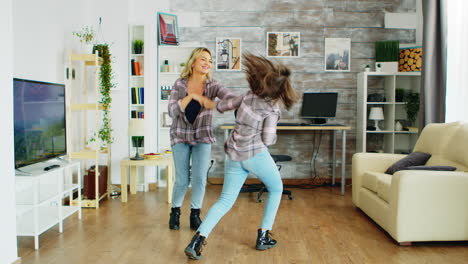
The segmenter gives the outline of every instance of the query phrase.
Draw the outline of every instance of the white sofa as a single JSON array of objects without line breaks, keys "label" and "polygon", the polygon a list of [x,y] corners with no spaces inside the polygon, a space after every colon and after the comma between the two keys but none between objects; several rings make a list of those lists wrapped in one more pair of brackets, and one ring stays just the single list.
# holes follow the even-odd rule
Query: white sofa
[{"label": "white sofa", "polygon": [[441,165],[457,167],[456,171],[401,170],[392,175],[384,173],[388,167],[407,155],[397,154],[375,153],[356,153],[352,160],[352,195],[353,203],[385,230],[401,245],[409,245],[413,242],[422,241],[443,241],[468,240],[468,123],[454,122],[455,123],[435,124],[427,125],[423,130],[414,148],[414,152],[431,153],[431,158],[426,162],[427,166]]}]

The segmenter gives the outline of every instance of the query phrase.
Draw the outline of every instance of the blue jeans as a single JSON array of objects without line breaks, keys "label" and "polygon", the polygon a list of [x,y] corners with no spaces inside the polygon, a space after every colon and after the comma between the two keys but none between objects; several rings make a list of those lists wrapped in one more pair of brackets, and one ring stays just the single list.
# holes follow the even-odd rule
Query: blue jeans
[{"label": "blue jeans", "polygon": [[[202,207],[206,184],[208,168],[209,166],[211,151],[211,144],[200,143],[195,145],[180,143],[172,146],[176,177],[173,189],[172,207],[181,207],[190,182],[192,183],[191,202],[191,208],[198,209]],[[190,159],[192,159],[191,168],[190,167]]]},{"label": "blue jeans", "polygon": [[266,186],[268,190],[268,197],[264,211],[263,219],[260,227],[271,231],[282,196],[283,186],[279,172],[268,150],[262,152],[247,160],[238,162],[228,159],[225,165],[225,172],[223,189],[220,197],[214,205],[210,209],[198,230],[201,234],[207,237],[218,222],[231,208],[235,202],[244,183],[249,173],[250,172],[256,175]]}]

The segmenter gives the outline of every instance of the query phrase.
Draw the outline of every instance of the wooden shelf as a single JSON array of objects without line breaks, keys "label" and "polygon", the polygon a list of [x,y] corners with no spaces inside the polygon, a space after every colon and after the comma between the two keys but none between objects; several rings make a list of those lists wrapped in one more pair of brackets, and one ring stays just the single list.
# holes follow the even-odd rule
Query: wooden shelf
[{"label": "wooden shelf", "polygon": [[71,104],[71,110],[75,111],[82,110],[103,110],[105,109],[104,105],[100,104],[90,103],[86,104]]}]

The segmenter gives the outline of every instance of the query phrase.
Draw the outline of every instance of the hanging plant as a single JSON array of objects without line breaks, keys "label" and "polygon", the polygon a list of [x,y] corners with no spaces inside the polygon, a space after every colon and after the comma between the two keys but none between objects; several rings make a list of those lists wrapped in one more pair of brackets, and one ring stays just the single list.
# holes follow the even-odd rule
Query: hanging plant
[{"label": "hanging plant", "polygon": [[[112,100],[110,93],[111,88],[115,87],[115,85],[112,81],[113,76],[112,72],[111,61],[111,56],[108,44],[98,44],[93,47],[93,54],[97,50],[99,54],[103,61],[100,70],[100,91],[101,97],[99,102],[103,107],[102,127],[98,132],[98,136],[101,141],[101,148],[105,148],[113,142],[112,134],[112,130],[110,126],[110,108]],[[91,142],[96,141],[94,137],[90,139]]]}]

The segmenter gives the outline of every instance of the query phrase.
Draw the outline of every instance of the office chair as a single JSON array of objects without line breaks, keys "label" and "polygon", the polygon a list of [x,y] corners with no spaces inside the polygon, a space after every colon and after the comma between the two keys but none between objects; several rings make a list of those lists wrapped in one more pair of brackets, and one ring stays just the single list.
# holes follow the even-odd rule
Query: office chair
[{"label": "office chair", "polygon": [[[261,203],[263,202],[262,195],[264,192],[268,192],[268,190],[265,185],[263,183],[259,184],[246,184],[242,187],[240,192],[243,193],[249,193],[258,192],[257,197],[257,201]],[[291,161],[292,157],[288,155],[271,155],[279,171],[280,171],[282,166],[277,162],[284,162]],[[293,200],[293,196],[291,191],[283,189],[282,195],[288,195],[289,200]]]}]

